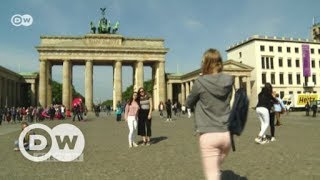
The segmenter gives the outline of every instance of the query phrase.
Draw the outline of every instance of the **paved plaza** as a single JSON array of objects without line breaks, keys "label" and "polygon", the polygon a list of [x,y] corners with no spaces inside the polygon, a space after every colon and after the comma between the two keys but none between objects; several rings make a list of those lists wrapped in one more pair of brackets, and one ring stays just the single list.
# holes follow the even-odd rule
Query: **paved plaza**
[{"label": "paved plaza", "polygon": [[[20,152],[13,152],[13,141],[19,137],[20,126],[4,123],[0,128],[0,175],[0,180],[21,179],[25,180],[48,179],[95,179],[99,180],[110,179],[132,179],[137,180],[170,179],[193,180],[204,179],[203,175],[198,146],[197,137],[193,135],[193,120],[183,116],[176,118],[174,122],[164,122],[165,119],[159,117],[158,112],[154,112],[152,128],[153,132],[153,144],[149,146],[140,146],[129,150],[127,141],[128,129],[125,122],[115,122],[115,116],[106,116],[103,112],[99,118],[90,115],[86,121],[73,123],[81,129],[84,134],[86,141],[84,153],[84,162],[63,163],[59,162],[47,162],[35,163],[24,158]],[[303,112],[294,112],[283,116],[283,125],[275,128],[277,141],[262,145],[255,144],[254,139],[259,129],[259,123],[253,110],[251,110],[245,132],[240,138],[236,138],[236,152],[231,152],[222,167],[223,175],[223,180],[243,179],[256,180],[315,180],[320,179],[320,138],[319,134],[320,124],[320,117],[306,117]],[[43,123],[52,127],[63,122],[72,123],[71,119],[63,121],[46,121]]]}]

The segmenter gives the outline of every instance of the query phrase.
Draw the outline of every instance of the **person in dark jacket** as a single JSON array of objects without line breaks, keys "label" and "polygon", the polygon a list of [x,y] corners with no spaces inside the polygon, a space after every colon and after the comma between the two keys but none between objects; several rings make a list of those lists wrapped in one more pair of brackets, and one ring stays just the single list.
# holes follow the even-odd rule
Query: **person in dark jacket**
[{"label": "person in dark jacket", "polygon": [[232,90],[234,82],[234,78],[232,76],[222,73],[223,65],[220,53],[214,49],[209,49],[204,54],[202,62],[202,74],[195,82],[187,99],[187,107],[192,108],[190,107],[196,106],[195,111],[195,129],[199,135],[200,152],[201,150],[204,172],[207,179],[220,179],[220,166],[229,151],[231,146],[230,135],[228,128],[230,112],[231,112],[230,106],[230,102],[232,94]]},{"label": "person in dark jacket", "polygon": [[272,96],[272,91],[273,93],[272,85],[269,83],[267,83],[266,82],[265,87],[264,86],[258,96],[258,103],[256,107],[256,112],[260,121],[261,125],[260,127],[260,131],[258,135],[255,139],[255,142],[259,144],[264,144],[269,142],[267,138],[266,137],[266,131],[269,126],[270,120],[270,111],[274,104],[278,103],[278,100]]},{"label": "person in dark jacket", "polygon": [[172,104],[170,99],[168,99],[165,106],[166,106],[167,116],[167,121],[166,119],[167,122],[172,121]]}]

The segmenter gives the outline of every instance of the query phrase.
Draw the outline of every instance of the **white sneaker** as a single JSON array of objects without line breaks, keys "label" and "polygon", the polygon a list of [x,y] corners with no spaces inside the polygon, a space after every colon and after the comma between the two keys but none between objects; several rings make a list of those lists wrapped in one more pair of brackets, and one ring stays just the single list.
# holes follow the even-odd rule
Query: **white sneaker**
[{"label": "white sneaker", "polygon": [[134,141],[132,144],[133,147],[138,147],[138,146]]},{"label": "white sneaker", "polygon": [[271,139],[272,142],[276,141],[276,139],[277,138],[273,137]]},{"label": "white sneaker", "polygon": [[129,143],[129,148],[132,148],[132,143]]},{"label": "white sneaker", "polygon": [[169,122],[169,119],[167,119],[166,122]]},{"label": "white sneaker", "polygon": [[256,137],[255,140],[255,142],[261,144],[259,143],[263,140],[259,137]]}]

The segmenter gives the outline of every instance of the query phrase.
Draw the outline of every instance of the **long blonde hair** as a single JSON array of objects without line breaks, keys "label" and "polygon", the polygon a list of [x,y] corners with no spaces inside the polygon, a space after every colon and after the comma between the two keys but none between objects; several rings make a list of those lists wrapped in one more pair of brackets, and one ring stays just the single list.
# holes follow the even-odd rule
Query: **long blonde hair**
[{"label": "long blonde hair", "polygon": [[215,49],[210,48],[204,53],[202,61],[202,66],[201,71],[202,69],[202,75],[211,74],[215,72],[219,73],[220,72],[223,70],[223,65],[221,56],[219,51]]}]

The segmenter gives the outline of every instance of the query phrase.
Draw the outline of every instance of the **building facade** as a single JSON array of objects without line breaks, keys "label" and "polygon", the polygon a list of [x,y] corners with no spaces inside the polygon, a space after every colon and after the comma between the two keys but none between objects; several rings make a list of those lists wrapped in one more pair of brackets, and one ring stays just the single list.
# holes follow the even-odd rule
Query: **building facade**
[{"label": "building facade", "polygon": [[251,106],[254,106],[257,101],[257,96],[266,82],[270,82],[276,92],[280,94],[281,97],[291,94],[310,93],[320,93],[320,42],[316,40],[289,38],[283,38],[254,35],[246,40],[229,47],[227,50],[227,58],[250,65],[248,66],[255,67],[251,73],[251,85],[252,89]]},{"label": "building facade", "polygon": [[38,73],[17,73],[10,70],[1,66],[0,67],[0,108],[8,107],[29,106],[36,106],[37,104],[37,97],[36,95],[38,91],[37,89],[38,79]]},{"label": "building facade", "polygon": [[[184,105],[189,94],[192,89],[194,82],[199,76],[201,72],[201,68],[196,70],[185,74],[167,74],[166,76],[167,90],[167,96],[173,103],[178,102]],[[225,73],[231,75],[235,77],[235,87],[237,90],[240,86],[245,88],[247,92],[248,97],[250,97],[251,93],[251,84],[250,86],[251,78],[251,72],[253,68],[245,64],[232,60],[228,60],[223,63],[223,73]]]}]

